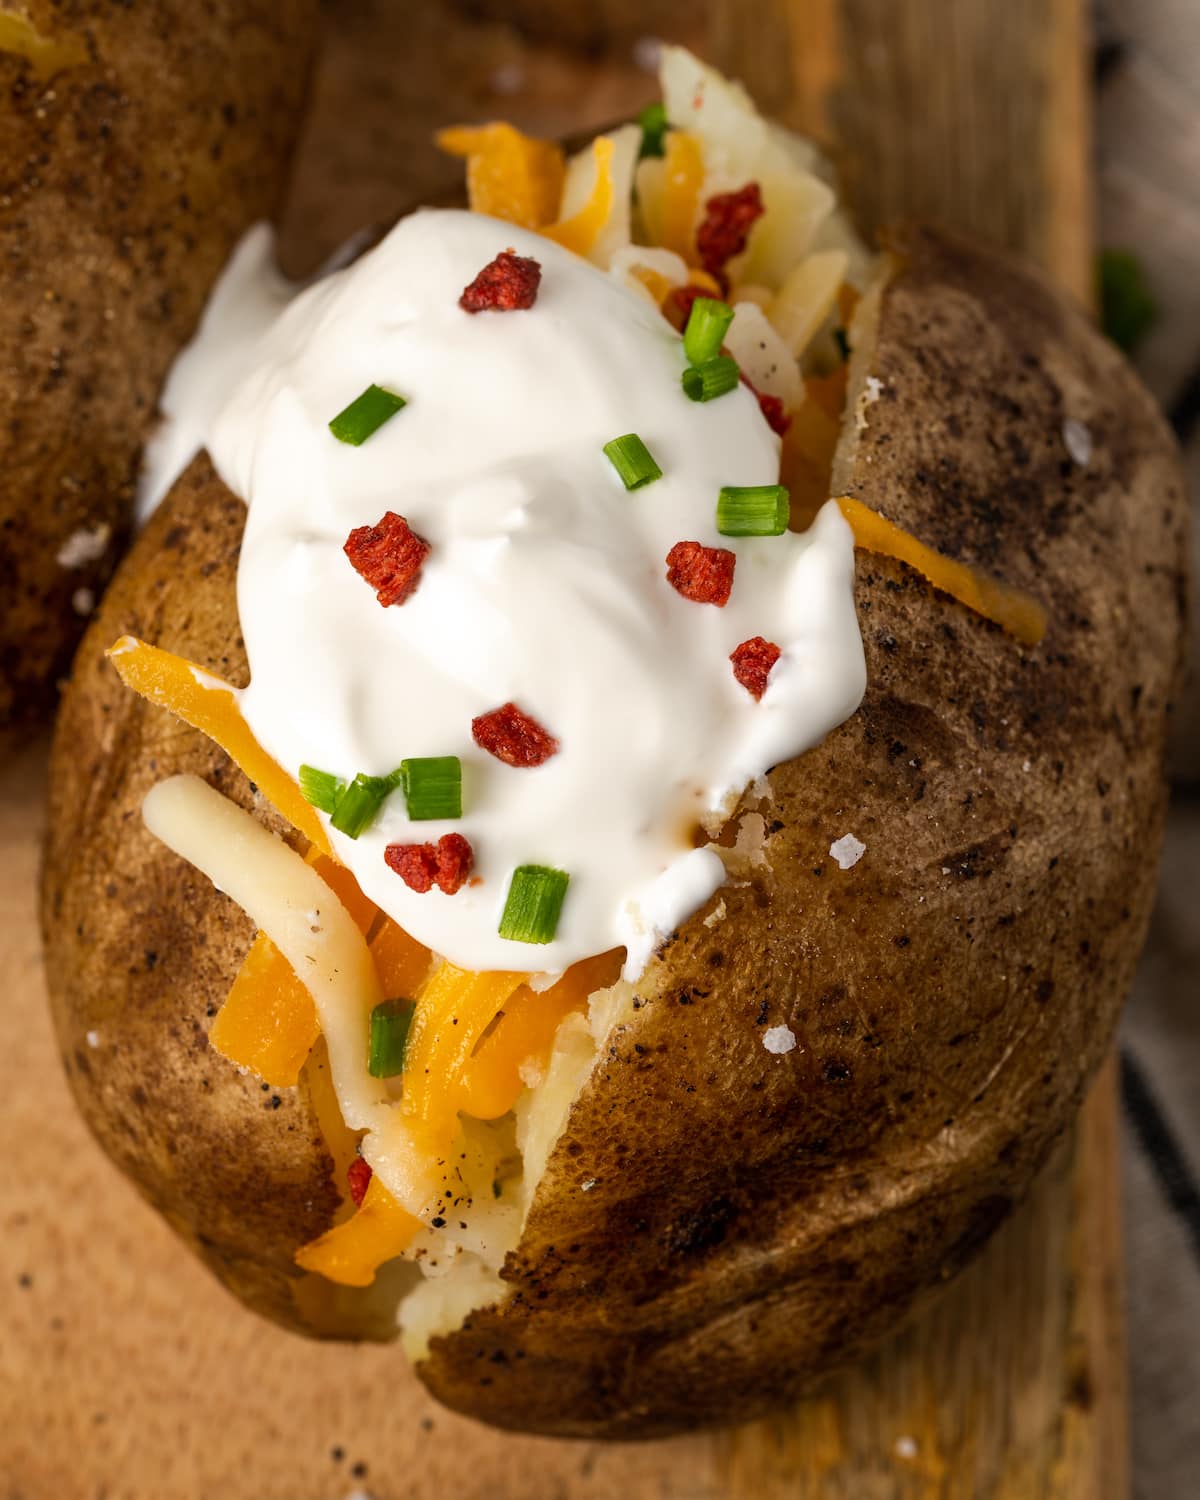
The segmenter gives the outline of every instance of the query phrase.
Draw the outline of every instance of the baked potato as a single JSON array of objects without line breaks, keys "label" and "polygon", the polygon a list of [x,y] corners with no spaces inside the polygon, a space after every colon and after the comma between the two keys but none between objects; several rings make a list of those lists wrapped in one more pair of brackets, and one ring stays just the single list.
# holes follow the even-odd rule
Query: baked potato
[{"label": "baked potato", "polygon": [[[301,490],[320,496],[282,566],[287,587],[254,570],[277,521],[243,505],[221,476],[258,473],[220,430],[178,482],[123,564],[90,629],[65,692],[54,747],[42,907],[51,1007],[75,1097],[102,1147],[242,1302],[286,1326],[316,1336],[402,1340],[420,1375],[445,1404],[499,1426],[572,1437],[650,1437],[762,1414],[890,1330],[988,1238],[1021,1197],[1079,1103],[1107,1044],[1148,922],[1165,792],[1166,711],[1180,671],[1186,610],[1186,508],[1175,448],[1148,395],[1110,344],[1038,274],[1008,258],[931,228],[896,231],[874,268],[835,213],[810,151],[754,117],[749,101],[684,54],[667,50],[665,166],[627,131],[569,162],[504,126],[451,132],[443,139],[468,158],[472,208],[507,215],[507,250],[458,299],[463,243],[472,269],[494,221],[422,215],[403,259],[404,222],[353,272],[280,321],[280,340],[297,363],[262,368],[230,403],[250,432],[264,391],[275,412],[325,415],[329,367],[368,344],[355,317],[366,305],[398,339],[419,327],[430,285],[435,357],[418,381],[400,448],[375,447],[388,498],[435,485],[449,448],[430,442],[418,408],[476,417],[472,463],[521,405],[479,407],[498,386],[518,387],[537,422],[581,367],[580,390],[639,383],[595,312],[668,364],[674,385],[635,390],[662,467],[637,436],[622,487],[602,467],[577,478],[550,468],[553,494],[587,493],[586,519],[615,504],[622,550],[636,557],[636,527],[674,504],[672,423],[749,434],[791,486],[792,530],[843,528],[845,602],[861,626],[866,692],[809,751],[782,759],[696,840],[729,878],[616,979],[609,954],[568,968],[561,986],[520,986],[521,974],[462,974],[401,931],[390,896],[417,922],[459,900],[470,865],[445,876],[439,845],[388,845],[384,858],[413,898],[358,861],[359,844],[327,856],[347,788],[330,772],[254,739],[261,602],[292,645],[330,592],[361,587],[390,611],[421,583],[431,543],[391,512],[341,543],[336,476],[364,473],[354,454],[398,413],[405,390],[373,384],[333,420],[273,428],[295,469],[269,492],[289,502]],[[437,708],[432,690],[411,712],[374,601],[360,592],[344,676],[365,662],[414,721]],[[707,556],[726,581],[667,579],[698,636],[724,618],[737,556],[753,556],[756,610],[766,592],[765,552]],[[768,704],[778,647],[745,640],[714,688],[728,717]],[[545,726],[510,702],[472,722],[475,744],[495,756],[496,715],[523,721],[507,765],[528,776],[559,750]],[[787,537],[780,485],[734,489],[768,529],[719,536]],[[324,643],[299,649],[305,732],[315,738]],[[600,366],[545,359],[545,329],[606,352]],[[543,357],[512,372],[490,362],[526,338]],[[346,1058],[371,1075],[372,1107],[342,1086]],[[678,394],[712,375],[722,407],[692,406]],[[374,767],[362,793],[379,805],[402,784]],[[643,576],[653,611],[668,595],[656,553]],[[558,307],[534,322],[544,266]],[[687,328],[682,347],[635,288]],[[620,297],[570,249],[626,280]],[[655,740],[650,699],[627,737]],[[322,985],[343,993],[342,1010],[322,1008]]]},{"label": "baked potato", "polygon": [[[870,677],[863,707],[817,749],[779,768],[740,813],[763,818],[760,856],[745,877],[671,936],[586,1065],[504,1275],[512,1294],[433,1339],[417,1370],[444,1403],[498,1425],[579,1437],[643,1437],[760,1414],[894,1326],[918,1298],[961,1268],[1017,1202],[1071,1117],[1108,1043],[1147,923],[1165,795],[1162,768],[1166,712],[1179,670],[1186,596],[1184,495],[1173,445],[1150,399],[1112,347],[1033,271],[944,233],[921,229],[895,243],[872,327],[862,329],[834,485],[951,557],[982,566],[1046,600],[1050,624],[1043,644],[1027,650],[895,560],[860,552],[855,589]],[[250,920],[144,830],[138,808],[154,782],[192,771],[283,832],[253,787],[208,740],[126,692],[102,653],[124,631],[153,639],[238,682],[246,676],[233,594],[244,509],[200,458],[137,542],[87,635],[64,701],[54,755],[43,908],[50,991],[67,1073],[88,1123],[108,1153],[239,1298],[299,1331],[363,1337],[386,1329],[388,1288],[320,1294],[297,1283],[294,1248],[332,1224],[340,1196],[310,1074],[292,1091],[273,1091],[209,1053],[204,1036],[254,938]],[[839,869],[829,847],[849,831],[866,846],[853,868]],[[800,1044],[783,1059],[761,1045],[771,1026],[788,1025]],[[1068,419],[1092,435],[1086,465],[1063,446]]]},{"label": "baked potato", "polygon": [[209,289],[243,230],[275,209],[303,105],[308,54],[315,34],[316,2],[131,5],[108,0],[35,1],[0,8],[0,82],[5,131],[0,158],[0,241],[4,252],[5,294],[0,312],[0,580],[7,606],[0,638],[0,737],[47,714],[86,619],[128,538],[140,448],[153,422],[158,393],[171,362],[199,320]]}]

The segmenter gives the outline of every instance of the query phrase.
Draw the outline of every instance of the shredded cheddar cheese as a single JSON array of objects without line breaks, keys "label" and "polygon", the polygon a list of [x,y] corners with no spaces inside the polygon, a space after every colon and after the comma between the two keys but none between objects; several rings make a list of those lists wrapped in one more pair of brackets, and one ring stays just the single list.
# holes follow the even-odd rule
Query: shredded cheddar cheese
[{"label": "shredded cheddar cheese", "polygon": [[673,284],[666,276],[650,267],[642,265],[634,265],[630,273],[649,293],[660,309],[673,289]]},{"label": "shredded cheddar cheese", "polygon": [[501,972],[470,974],[444,962],[432,975],[419,993],[405,1055],[403,1107],[419,1140],[433,1150],[443,1151],[452,1139],[457,1125],[458,1083],[477,1043],[504,1005],[526,980],[525,974]]},{"label": "shredded cheddar cheese", "polygon": [[0,13],[0,53],[17,56],[28,61],[35,76],[40,80],[48,79],[58,72],[86,64],[89,60],[88,46],[83,36],[76,34],[48,36],[39,32],[30,18],[22,13],[5,10]]},{"label": "shredded cheddar cheese", "polygon": [[662,245],[680,255],[691,265],[696,265],[695,232],[704,177],[704,166],[702,149],[697,136],[685,131],[671,131],[667,136],[662,214]]},{"label": "shredded cheddar cheese", "polygon": [[299,1249],[294,1256],[296,1264],[306,1271],[315,1272],[342,1285],[363,1287],[371,1285],[380,1266],[402,1253],[422,1226],[420,1220],[407,1212],[387,1190],[376,1175],[370,1181],[362,1204],[350,1218]]},{"label": "shredded cheddar cheese", "polygon": [[[840,408],[830,411],[833,401],[844,401],[846,385],[845,369],[842,365],[839,376],[805,380],[805,398],[791,414],[791,422],[783,436],[781,448],[781,481],[789,491],[791,528],[805,530],[829,498],[834,454],[841,433]],[[829,387],[832,382],[840,388],[840,397]]]},{"label": "shredded cheddar cheese", "polygon": [[440,148],[449,154],[467,159],[468,204],[472,211],[492,216],[534,230],[553,221],[559,212],[565,173],[564,153],[556,144],[528,137],[509,124],[500,122],[476,127],[456,126],[441,130],[435,138]]},{"label": "shredded cheddar cheese", "polygon": [[615,192],[613,174],[614,143],[609,137],[599,136],[593,143],[593,155],[595,168],[595,180],[589,200],[578,212],[567,219],[541,225],[540,232],[565,248],[585,257],[595,244],[612,212]]},{"label": "shredded cheddar cheese", "polygon": [[370,951],[385,994],[390,998],[411,998],[427,977],[431,961],[431,952],[385,915],[370,942]]},{"label": "shredded cheddar cheese", "polygon": [[853,497],[840,497],[837,502],[852,530],[856,547],[901,560],[922,574],[932,584],[978,614],[1001,627],[1024,645],[1034,646],[1044,637],[1048,618],[1042,605],[1025,593],[993,579],[929,547]]},{"label": "shredded cheddar cheese", "polygon": [[[218,1053],[276,1087],[292,1087],[298,1082],[299,1074],[321,1031],[313,999],[285,957],[265,933],[259,932],[210,1030],[209,1041]],[[362,893],[350,872],[330,857],[311,851],[308,860],[365,935],[378,918],[378,909]]]},{"label": "shredded cheddar cheese", "polygon": [[522,1075],[531,1065],[539,1074],[545,1066],[559,1026],[569,1013],[585,1010],[590,995],[615,983],[622,963],[619,950],[576,964],[550,989],[538,995],[523,985],[510,998],[498,1023],[486,1034],[463,1069],[459,1105],[464,1112],[483,1120],[499,1118],[512,1108],[526,1082]]},{"label": "shredded cheddar cheese", "polygon": [[293,1087],[298,1082],[299,1074],[321,1031],[313,999],[273,942],[263,932],[259,932],[209,1032],[209,1043],[219,1054],[275,1087]]},{"label": "shredded cheddar cheese", "polygon": [[723,299],[724,295],[723,289],[715,277],[701,267],[693,267],[689,270],[688,285],[699,288],[706,295],[719,300]]},{"label": "shredded cheddar cheese", "polygon": [[126,634],[106,652],[126,686],[208,736],[229,755],[276,809],[322,853],[331,854],[326,834],[315,811],[302,795],[297,784],[257,743],[238,707],[238,689],[184,659]]}]

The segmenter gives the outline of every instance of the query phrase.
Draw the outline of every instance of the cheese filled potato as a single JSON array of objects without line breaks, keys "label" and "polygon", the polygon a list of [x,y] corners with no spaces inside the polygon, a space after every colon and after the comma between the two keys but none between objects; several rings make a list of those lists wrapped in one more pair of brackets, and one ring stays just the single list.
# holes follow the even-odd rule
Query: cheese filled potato
[{"label": "cheese filled potato", "polygon": [[6,270],[0,322],[0,567],[6,609],[0,631],[0,739],[47,715],[85,623],[129,536],[140,449],[154,422],[156,399],[171,361],[194,331],[213,283],[242,232],[275,209],[301,112],[316,9],[312,0],[126,5],[109,0],[0,4],[0,237]]},{"label": "cheese filled potato", "polygon": [[814,151],[759,118],[746,96],[678,49],[664,50],[664,106],[572,157],[501,125],[445,132],[444,145],[466,158],[471,211],[420,211],[250,337],[240,316],[262,265],[239,256],[172,379],[176,392],[226,390],[200,455],[176,482],[123,565],[78,655],[56,734],[42,908],[51,997],[66,1067],[82,1111],[106,1151],[236,1296],[289,1328],[321,1336],[399,1339],[430,1389],[449,1406],[501,1427],[588,1438],[653,1436],[762,1414],[880,1337],[969,1260],[1027,1189],[1104,1056],[1148,920],[1165,795],[1162,766],[1168,703],[1179,673],[1185,601],[1185,503],[1175,450],[1148,394],[1084,316],[1031,269],[945,232],[908,228],[872,258],[848,227]]}]

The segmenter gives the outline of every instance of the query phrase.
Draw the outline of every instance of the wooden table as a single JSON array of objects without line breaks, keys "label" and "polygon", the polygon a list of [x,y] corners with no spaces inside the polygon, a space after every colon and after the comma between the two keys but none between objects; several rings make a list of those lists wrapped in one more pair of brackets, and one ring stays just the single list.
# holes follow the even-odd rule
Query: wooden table
[{"label": "wooden table", "polygon": [[[34,916],[34,886],[44,745],[0,772],[0,1088],[2,1092],[0,1466],[3,1500],[340,1500],[360,1486],[378,1500],[675,1498],[679,1500],[1117,1500],[1128,1493],[1113,1090],[1107,1074],[1028,1202],[938,1305],[865,1363],[785,1413],[747,1428],[643,1446],[615,1446],[501,1437],[434,1407],[394,1350],[308,1344],[245,1313],[192,1260],[91,1144],[68,1099],[45,1010]],[[1082,295],[1091,247],[1081,0],[758,0],[751,25],[735,0],[713,0],[700,42],[779,115],[837,139],[856,205],[870,218],[907,210],[932,211],[1029,250]],[[627,56],[592,66],[491,24],[451,22],[444,6],[354,1],[331,13],[330,42],[286,237],[293,259],[312,259],[355,225],[433,187],[441,167],[421,143],[446,118],[505,114],[546,131],[604,121],[645,101],[652,84]],[[599,0],[596,15],[630,7]]]}]

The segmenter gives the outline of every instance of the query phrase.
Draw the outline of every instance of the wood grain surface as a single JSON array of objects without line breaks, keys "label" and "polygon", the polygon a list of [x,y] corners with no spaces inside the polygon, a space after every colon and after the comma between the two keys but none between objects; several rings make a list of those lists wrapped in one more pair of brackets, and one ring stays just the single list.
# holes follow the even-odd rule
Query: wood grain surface
[{"label": "wood grain surface", "polygon": [[[308,1344],[247,1315],[192,1260],[93,1146],[68,1101],[45,1009],[32,905],[44,746],[0,770],[0,1147],[0,1318],[0,1496],[5,1500],[340,1500],[360,1488],[379,1500],[484,1500],[668,1500],[1118,1500],[1128,1493],[1112,1088],[1107,1076],[1025,1206],[940,1301],[861,1367],[844,1373],[791,1411],[744,1429],[633,1447],[501,1437],[435,1408],[393,1350]],[[867,216],[918,208],[1029,250],[1078,292],[1085,291],[1090,228],[1081,0],[941,0],[761,0],[750,28],[741,5],[712,4],[700,42],[713,60],[739,72],[777,113],[832,137]],[[446,169],[424,145],[429,129],[453,117],[509,116],[548,132],[627,114],[653,91],[627,47],[590,64],[491,22],[453,22],[445,5],[352,0],[330,9],[329,47],[285,238],[293,262],[318,259],[347,231],[433,189]],[[538,6],[529,0],[521,17],[536,27]]]}]

